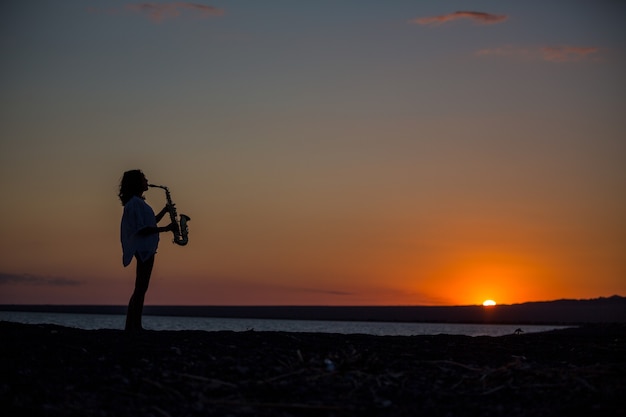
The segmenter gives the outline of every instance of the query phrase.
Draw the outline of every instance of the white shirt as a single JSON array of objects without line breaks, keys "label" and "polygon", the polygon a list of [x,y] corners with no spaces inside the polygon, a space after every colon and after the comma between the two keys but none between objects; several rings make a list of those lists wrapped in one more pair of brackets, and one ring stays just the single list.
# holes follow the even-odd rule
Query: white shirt
[{"label": "white shirt", "polygon": [[157,227],[154,211],[141,197],[134,196],[125,204],[121,224],[121,239],[123,254],[123,265],[128,267],[136,253],[143,262],[156,253],[159,240],[159,234],[139,235],[138,232],[145,227]]}]

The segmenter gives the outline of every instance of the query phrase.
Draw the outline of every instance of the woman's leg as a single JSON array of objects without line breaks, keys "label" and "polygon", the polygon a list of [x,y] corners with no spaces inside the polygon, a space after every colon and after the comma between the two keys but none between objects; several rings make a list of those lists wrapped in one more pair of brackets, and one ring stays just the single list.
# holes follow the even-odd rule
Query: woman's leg
[{"label": "woman's leg", "polygon": [[142,314],[145,295],[147,291],[154,263],[154,255],[144,261],[141,261],[140,257],[136,256],[137,263],[135,289],[130,299],[127,312],[126,325],[126,330],[133,331],[137,331],[142,330]]}]

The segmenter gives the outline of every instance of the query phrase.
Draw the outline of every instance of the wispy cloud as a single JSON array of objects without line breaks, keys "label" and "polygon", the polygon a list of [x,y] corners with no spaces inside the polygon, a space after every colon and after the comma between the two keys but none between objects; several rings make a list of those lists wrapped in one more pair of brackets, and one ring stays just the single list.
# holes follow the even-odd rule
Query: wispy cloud
[{"label": "wispy cloud", "polygon": [[183,11],[187,11],[199,17],[205,18],[213,16],[222,16],[225,12],[221,9],[211,6],[194,3],[184,2],[175,2],[171,3],[149,3],[129,4],[125,6],[125,9],[134,12],[147,16],[152,22],[159,23],[167,19],[175,18],[181,15]]},{"label": "wispy cloud", "polygon": [[306,287],[284,286],[276,286],[275,288],[288,292],[301,293],[310,293],[331,295],[342,296],[352,296],[356,293],[351,292],[332,289],[318,288]]},{"label": "wispy cloud", "polygon": [[508,15],[499,15],[481,12],[471,11],[457,11],[449,14],[436,16],[424,17],[413,19],[409,22],[416,24],[425,25],[440,25],[447,22],[462,19],[470,19],[479,24],[485,25],[501,23],[508,19]]},{"label": "wispy cloud", "polygon": [[293,291],[298,292],[302,292],[315,293],[331,295],[346,296],[350,296],[355,294],[351,292],[350,292],[334,290],[318,289],[310,288],[294,288]]},{"label": "wispy cloud", "polygon": [[558,46],[556,47],[545,47],[541,48],[543,59],[547,61],[558,62],[566,62],[579,61],[585,59],[592,54],[596,54],[600,49],[596,47],[584,47],[562,46]]},{"label": "wispy cloud", "polygon": [[110,9],[87,8],[90,13],[101,13],[113,15],[118,15],[124,12],[128,12],[145,16],[154,23],[160,23],[166,20],[180,17],[185,14],[195,16],[201,18],[206,18],[214,16],[220,16],[224,15],[224,10],[216,7],[202,4],[187,2],[171,2],[167,3],[146,2],[142,3],[133,3],[127,4],[121,9],[110,8]]},{"label": "wispy cloud", "polygon": [[481,49],[476,52],[476,56],[497,56],[513,58],[525,60],[540,60],[552,62],[576,62],[588,59],[593,55],[599,53],[599,48],[595,47],[559,46],[527,47],[517,47],[508,45],[499,47]]},{"label": "wispy cloud", "polygon": [[0,273],[0,285],[24,285],[47,286],[73,286],[82,285],[81,281],[66,278],[45,276],[41,276],[26,274],[16,274]]}]

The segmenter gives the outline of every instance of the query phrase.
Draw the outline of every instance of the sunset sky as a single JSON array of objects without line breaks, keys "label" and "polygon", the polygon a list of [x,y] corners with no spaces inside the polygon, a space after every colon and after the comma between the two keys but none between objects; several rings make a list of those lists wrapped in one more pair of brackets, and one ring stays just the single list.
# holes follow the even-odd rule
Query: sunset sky
[{"label": "sunset sky", "polygon": [[[179,212],[191,216],[188,246],[173,246],[170,236],[163,233],[146,304],[190,305],[468,305],[492,299],[501,304],[568,298],[594,298],[626,293],[626,2],[616,1],[222,1],[173,2],[8,0],[0,4],[0,193],[0,304],[126,304],[134,286],[134,265],[123,268],[119,231],[122,207],[116,195],[123,171],[141,168],[151,182],[168,186]],[[166,203],[162,189],[146,192],[146,201],[158,211]]]}]

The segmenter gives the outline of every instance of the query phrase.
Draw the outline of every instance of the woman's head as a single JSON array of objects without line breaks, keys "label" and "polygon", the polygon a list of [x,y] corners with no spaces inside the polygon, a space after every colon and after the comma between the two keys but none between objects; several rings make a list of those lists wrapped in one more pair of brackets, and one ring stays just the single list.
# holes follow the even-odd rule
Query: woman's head
[{"label": "woman's head", "polygon": [[120,187],[118,195],[123,205],[124,205],[134,196],[142,197],[143,192],[148,189],[148,182],[145,176],[141,170],[131,170],[125,172],[120,183]]}]

